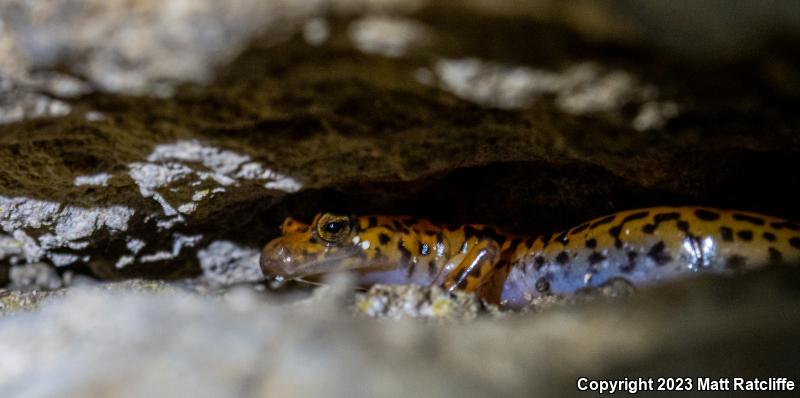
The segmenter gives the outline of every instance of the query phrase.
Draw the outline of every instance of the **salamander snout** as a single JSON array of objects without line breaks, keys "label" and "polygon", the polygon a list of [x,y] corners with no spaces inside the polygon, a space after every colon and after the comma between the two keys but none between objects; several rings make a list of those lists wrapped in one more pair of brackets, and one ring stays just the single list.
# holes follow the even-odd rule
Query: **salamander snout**
[{"label": "salamander snout", "polygon": [[282,276],[291,276],[292,272],[293,256],[283,244],[280,238],[273,240],[263,247],[260,258],[260,267],[264,275],[269,277]]},{"label": "salamander snout", "polygon": [[361,247],[352,245],[351,238],[353,231],[350,217],[329,213],[322,213],[317,215],[312,223],[308,225],[288,217],[281,227],[282,235],[269,242],[262,250],[260,258],[260,266],[264,275],[268,277],[300,277],[354,268],[364,264],[357,257]]}]

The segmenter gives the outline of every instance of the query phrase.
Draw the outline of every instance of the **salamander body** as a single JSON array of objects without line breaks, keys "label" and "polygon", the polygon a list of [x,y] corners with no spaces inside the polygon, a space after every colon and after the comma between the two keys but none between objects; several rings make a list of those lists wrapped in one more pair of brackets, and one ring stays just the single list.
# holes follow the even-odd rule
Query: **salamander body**
[{"label": "salamander body", "polygon": [[265,275],[292,278],[349,270],[356,272],[361,283],[440,285],[449,290],[460,289],[477,292],[485,299],[508,308],[521,308],[538,296],[549,294],[570,294],[581,288],[598,286],[614,278],[622,278],[639,287],[705,272],[729,274],[771,264],[800,262],[800,225],[783,219],[747,212],[697,207],[656,207],[621,212],[595,219],[559,233],[533,237],[514,236],[485,225],[446,226],[411,217],[393,216],[350,216],[327,213],[317,214],[310,226],[288,217],[283,223],[281,236],[268,243],[261,253],[261,267]]}]

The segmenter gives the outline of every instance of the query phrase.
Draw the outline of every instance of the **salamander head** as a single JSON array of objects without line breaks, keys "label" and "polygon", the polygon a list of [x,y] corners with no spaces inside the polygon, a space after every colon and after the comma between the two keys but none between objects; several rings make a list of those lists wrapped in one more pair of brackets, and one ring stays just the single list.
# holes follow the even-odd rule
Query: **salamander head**
[{"label": "salamander head", "polygon": [[369,246],[362,243],[358,222],[355,217],[331,213],[321,213],[316,215],[312,223],[308,225],[288,217],[282,224],[282,235],[268,243],[262,250],[260,262],[261,269],[266,276],[299,277],[346,270],[352,270],[376,266],[369,259],[366,252]]}]

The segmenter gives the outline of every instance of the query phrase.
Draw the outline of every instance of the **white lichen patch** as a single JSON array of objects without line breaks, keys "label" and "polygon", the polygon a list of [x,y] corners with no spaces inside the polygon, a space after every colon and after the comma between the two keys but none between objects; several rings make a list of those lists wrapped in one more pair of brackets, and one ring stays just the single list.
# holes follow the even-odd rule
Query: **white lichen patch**
[{"label": "white lichen patch", "polygon": [[464,59],[447,59],[439,60],[434,66],[434,71],[441,87],[461,98],[484,105],[502,108],[521,108],[529,106],[538,96],[555,92],[560,89],[563,83],[559,74],[550,71],[540,70],[522,66],[514,67],[502,65],[473,58]]},{"label": "white lichen patch", "polygon": [[157,145],[152,153],[148,156],[147,160],[151,162],[178,161],[201,163],[215,173],[221,175],[226,176],[237,170],[241,164],[249,160],[248,156],[239,154],[233,151],[225,150],[201,144],[198,140],[182,140],[172,144],[165,144]]},{"label": "white lichen patch", "polygon": [[126,266],[134,263],[135,261],[135,257],[133,256],[127,255],[123,255],[116,261],[115,266],[118,269],[124,268]]},{"label": "white lichen patch", "polygon": [[[265,188],[287,192],[295,192],[303,187],[298,181],[290,177],[266,168],[246,155],[230,150],[222,149],[207,145],[195,140],[181,140],[174,143],[157,145],[147,158],[147,162],[136,162],[129,164],[129,174],[136,183],[143,197],[151,198],[159,204],[163,213],[151,215],[147,219],[156,219],[157,226],[161,229],[170,229],[187,220],[182,216],[194,213],[201,202],[217,193],[224,192],[226,187],[234,186],[245,180],[262,181]],[[173,204],[168,197],[183,197],[178,204]]]},{"label": "white lichen patch", "polygon": [[352,22],[349,28],[349,35],[355,47],[364,53],[380,55],[393,58],[400,57],[406,54],[412,46],[422,43],[429,35],[428,29],[419,22],[410,19],[382,16],[368,16]]},{"label": "white lichen patch", "polygon": [[10,286],[12,289],[25,291],[29,290],[38,289],[54,290],[64,286],[61,278],[53,267],[44,263],[32,263],[24,265],[12,266],[9,272]]},{"label": "white lichen patch", "polygon": [[324,44],[330,36],[330,24],[323,18],[313,18],[303,25],[302,34],[305,41],[310,45],[317,46]]},{"label": "white lichen patch", "polygon": [[140,239],[132,238],[133,237],[129,237],[125,240],[127,240],[126,246],[130,251],[131,253],[136,254],[140,252],[146,245],[146,242]]},{"label": "white lichen patch", "polygon": [[[0,226],[16,240],[21,242],[25,261],[30,262],[39,261],[46,257],[58,266],[71,264],[83,259],[79,256],[68,253],[54,253],[54,249],[79,250],[88,247],[87,239],[100,230],[106,230],[112,233],[118,233],[127,230],[129,220],[134,214],[133,210],[124,206],[118,206],[87,208],[22,197],[10,197],[0,196]],[[36,236],[31,236],[24,231],[29,229],[34,230],[42,229],[46,231]]]},{"label": "white lichen patch", "polygon": [[23,253],[23,243],[16,239],[11,236],[4,234],[0,233],[0,262],[7,259],[12,262],[18,261],[20,257]]},{"label": "white lichen patch", "polygon": [[[169,162],[162,164],[135,162],[128,165],[129,169],[129,174],[139,188],[140,192],[143,197],[153,198],[158,201],[156,190],[188,177],[193,173],[193,169],[179,163]],[[168,204],[159,202],[165,208],[165,212],[174,212]]]},{"label": "white lichen patch", "polygon": [[[48,81],[38,81],[27,76],[16,77],[5,74],[6,71],[2,69],[3,60],[0,60],[0,124],[12,123],[30,119],[45,117],[59,117],[68,115],[71,111],[71,107],[68,103],[32,89],[30,87],[40,87],[41,91],[49,91],[41,85],[46,85]],[[2,26],[0,26],[0,47],[2,46]],[[1,47],[0,49],[0,57],[4,55]]]},{"label": "white lichen patch", "polygon": [[191,203],[186,203],[179,206],[177,210],[179,212],[183,214],[190,214],[194,212],[197,208],[197,203],[195,202],[189,202]]},{"label": "white lichen patch", "polygon": [[434,66],[435,78],[416,79],[423,84],[435,84],[461,98],[486,106],[508,109],[527,108],[544,96],[552,97],[558,109],[570,115],[590,115],[604,112],[619,113],[625,105],[639,106],[639,114],[630,122],[632,127],[640,131],[662,128],[669,119],[678,115],[678,106],[674,102],[658,100],[658,90],[654,85],[642,82],[635,76],[622,70],[609,70],[593,62],[583,62],[560,71],[537,69],[524,66],[509,66],[472,58],[439,60]]},{"label": "white lichen patch", "polygon": [[184,248],[189,248],[193,247],[202,240],[202,235],[186,235],[175,233],[173,236],[173,241],[171,251],[160,251],[150,254],[143,255],[138,258],[138,261],[142,263],[147,263],[159,261],[163,261],[173,259],[179,256]]},{"label": "white lichen patch", "polygon": [[171,229],[177,225],[185,222],[185,218],[180,215],[167,218],[158,220],[156,224],[158,228],[163,230],[167,230]]},{"label": "white lichen patch", "polygon": [[91,87],[85,82],[72,76],[67,75],[60,73],[50,71],[32,74],[29,78],[30,81],[45,91],[55,96],[63,98],[74,98],[91,92]]},{"label": "white lichen patch", "polygon": [[89,111],[84,114],[84,118],[86,121],[93,122],[98,122],[106,120],[106,116],[104,113],[96,111]]},{"label": "white lichen patch", "polygon": [[[203,202],[238,186],[245,181],[255,181],[266,189],[295,192],[303,187],[298,181],[268,168],[244,154],[207,145],[195,140],[184,140],[169,144],[158,145],[144,161],[128,163],[128,174],[136,185],[140,195],[158,204],[157,209],[142,217],[145,224],[160,231],[169,230],[187,222],[187,217],[195,212]],[[129,207],[116,205],[89,208],[24,197],[0,197],[0,226],[5,233],[0,242],[0,259],[12,264],[39,262],[45,260],[56,266],[63,266],[91,260],[83,251],[91,249],[94,235],[102,230],[115,234],[126,231],[135,211]],[[171,247],[128,237],[126,241],[127,251],[111,260],[118,269],[140,263],[168,261],[187,254],[187,250],[201,243],[202,235],[178,234],[171,235]],[[211,279],[239,281],[261,279],[256,250],[243,248],[226,250],[233,262],[225,266],[212,266],[204,259],[207,270],[220,268],[231,272],[227,277],[222,270]],[[110,186],[111,172],[76,176],[72,185],[104,188]],[[206,255],[217,252],[221,245],[205,248]],[[145,245],[152,245],[152,249],[145,252]]]},{"label": "white lichen patch", "polygon": [[113,177],[107,173],[97,173],[99,174],[89,175],[77,176],[74,181],[74,186],[100,186],[104,187],[108,185],[108,181]]},{"label": "white lichen patch", "polygon": [[258,281],[264,278],[259,265],[259,251],[252,248],[239,246],[234,242],[219,240],[211,243],[205,248],[198,251],[197,258],[203,273],[204,278],[212,282],[227,285],[236,283]]},{"label": "white lichen patch", "polygon": [[633,121],[633,126],[637,131],[655,130],[663,128],[669,120],[680,114],[680,109],[677,103],[670,101],[650,101],[641,106],[637,115]]},{"label": "white lichen patch", "polygon": [[67,116],[71,111],[71,107],[68,103],[42,95],[18,92],[14,94],[0,96],[0,97],[13,98],[14,102],[0,100],[0,124],[12,123],[34,118]]},{"label": "white lichen patch", "polygon": [[85,260],[84,262],[88,262],[89,258],[88,257],[84,259],[80,256],[75,254],[65,253],[52,252],[48,252],[47,257],[53,265],[57,267],[70,265],[80,261]]}]

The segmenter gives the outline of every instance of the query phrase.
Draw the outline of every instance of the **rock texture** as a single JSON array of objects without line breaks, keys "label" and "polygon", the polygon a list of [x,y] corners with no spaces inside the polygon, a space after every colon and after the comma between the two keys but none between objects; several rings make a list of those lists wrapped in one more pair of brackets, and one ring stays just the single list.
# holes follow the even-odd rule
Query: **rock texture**
[{"label": "rock texture", "polygon": [[800,350],[796,337],[800,321],[797,314],[799,273],[795,270],[774,270],[733,280],[708,278],[646,292],[627,302],[614,301],[527,314],[445,323],[423,323],[408,320],[385,322],[351,318],[344,309],[351,294],[346,284],[339,281],[306,300],[285,304],[242,287],[217,297],[200,296],[158,284],[126,284],[109,289],[77,288],[57,300],[50,297],[38,311],[5,316],[0,325],[0,393],[4,396],[26,397],[69,396],[275,396],[381,396],[414,395],[456,397],[498,395],[585,396],[574,387],[578,376],[620,380],[625,377],[662,377],[670,374],[793,377],[793,367]]},{"label": "rock texture", "polygon": [[[441,7],[421,8],[415,15],[303,20],[321,10],[321,4],[269,2],[254,8],[232,7],[230,16],[205,3],[139,3],[136,16],[121,25],[133,35],[122,44],[111,39],[71,66],[86,79],[30,72],[89,47],[98,33],[121,21],[119,10],[109,5],[66,13],[72,2],[56,2],[46,6],[11,1],[4,4],[4,49],[20,56],[5,58],[3,71],[13,89],[57,99],[73,110],[68,116],[7,123],[0,138],[0,219],[3,263],[16,264],[44,261],[59,267],[87,267],[100,278],[189,276],[200,274],[230,282],[258,279],[254,251],[276,234],[276,227],[287,214],[309,217],[322,209],[413,214],[447,222],[487,222],[518,232],[534,234],[554,230],[611,211],[644,205],[690,203],[742,208],[800,219],[794,187],[800,174],[793,156],[798,147],[797,116],[784,93],[763,91],[759,82],[772,73],[752,66],[753,77],[743,79],[734,71],[749,65],[747,59],[703,69],[677,59],[669,62],[642,49],[603,53],[566,32],[520,20],[481,16],[486,29],[475,29],[473,14],[454,11],[440,19]],[[61,32],[88,13],[99,15],[72,38],[46,33]],[[236,277],[212,276],[222,257],[237,253],[225,268],[241,270]],[[197,42],[192,17],[208,22],[210,35]],[[115,51],[137,58],[128,65],[96,65],[128,59],[108,56]],[[536,45],[535,57],[518,44],[520,34]],[[165,58],[168,42],[187,53]],[[264,35],[242,54],[243,43],[260,32]],[[233,31],[222,53],[217,37]],[[104,79],[124,79],[137,83],[106,84]],[[150,44],[133,53],[131,49],[141,39]],[[131,90],[151,96],[128,97]],[[208,83],[179,86],[180,81]],[[167,93],[152,87],[168,85]]]}]

